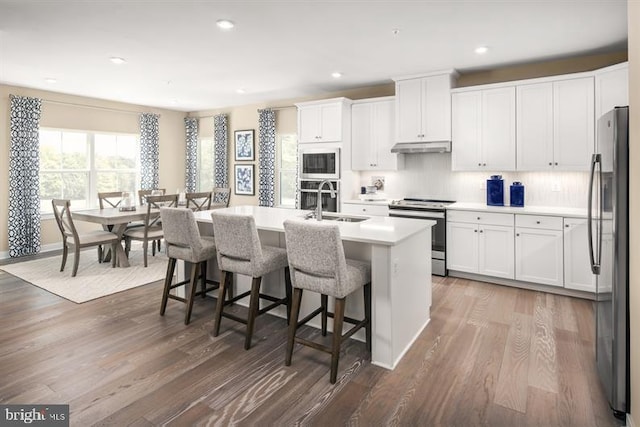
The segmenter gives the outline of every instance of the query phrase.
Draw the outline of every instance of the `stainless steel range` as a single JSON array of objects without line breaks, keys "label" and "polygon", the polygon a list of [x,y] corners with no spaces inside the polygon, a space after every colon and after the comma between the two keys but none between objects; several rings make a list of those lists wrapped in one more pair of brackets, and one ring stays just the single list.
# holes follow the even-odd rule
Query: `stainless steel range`
[{"label": "stainless steel range", "polygon": [[446,207],[456,201],[448,200],[438,200],[421,197],[410,197],[402,200],[393,200],[389,205],[389,216],[432,220],[436,221],[436,225],[432,229],[432,274],[442,276],[447,276],[446,261]]}]

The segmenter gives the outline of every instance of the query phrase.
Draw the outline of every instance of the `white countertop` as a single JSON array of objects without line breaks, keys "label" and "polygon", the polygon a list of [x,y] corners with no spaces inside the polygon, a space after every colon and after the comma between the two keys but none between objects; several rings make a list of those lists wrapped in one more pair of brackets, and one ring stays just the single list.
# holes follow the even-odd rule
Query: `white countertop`
[{"label": "white countertop", "polygon": [[462,210],[504,213],[521,214],[538,215],[557,216],[581,218],[587,218],[587,209],[547,206],[526,206],[522,207],[500,206],[490,206],[480,203],[470,203],[458,202],[448,206],[447,210]]},{"label": "white countertop", "polygon": [[[392,246],[417,233],[437,223],[432,220],[413,219],[375,216],[361,222],[326,221],[325,222],[339,224],[342,240],[350,241]],[[235,206],[214,211],[253,215],[258,230],[284,232],[283,222],[290,218],[299,218],[302,222],[308,211],[282,208],[274,208],[254,206]],[[211,223],[211,211],[195,212],[196,221]],[[314,218],[306,221],[316,221]]]}]

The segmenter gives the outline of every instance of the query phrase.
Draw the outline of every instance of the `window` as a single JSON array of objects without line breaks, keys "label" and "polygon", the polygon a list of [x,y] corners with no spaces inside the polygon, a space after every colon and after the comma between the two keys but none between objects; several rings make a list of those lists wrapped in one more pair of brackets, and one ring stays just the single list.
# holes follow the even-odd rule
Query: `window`
[{"label": "window", "polygon": [[296,193],[297,163],[298,163],[297,150],[297,139],[295,134],[289,134],[285,135],[281,135],[279,141],[280,162],[279,163],[279,205],[285,207],[295,207]]},{"label": "window", "polygon": [[139,187],[140,177],[138,135],[131,134],[97,133],[70,130],[40,129],[40,200],[42,213],[52,213],[51,199],[56,198],[70,199],[74,209],[98,207],[97,193],[105,191],[130,191],[135,193]]},{"label": "window", "polygon": [[214,154],[215,150],[214,145],[214,138],[200,138],[198,145],[197,164],[197,178],[196,191],[212,191],[215,185],[214,166]]}]

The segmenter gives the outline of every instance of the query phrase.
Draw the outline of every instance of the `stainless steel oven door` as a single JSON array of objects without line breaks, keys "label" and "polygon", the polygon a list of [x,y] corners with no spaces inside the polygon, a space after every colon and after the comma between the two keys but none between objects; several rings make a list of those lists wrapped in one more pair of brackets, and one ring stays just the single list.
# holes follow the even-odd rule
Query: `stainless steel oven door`
[{"label": "stainless steel oven door", "polygon": [[[317,189],[322,181],[311,180],[300,180],[299,184],[300,188],[299,193],[299,208],[303,210],[312,210],[317,208]],[[338,212],[340,205],[340,181],[331,181],[337,194],[336,198],[332,198],[330,192],[329,187],[325,185],[321,193],[323,210],[327,212]]]},{"label": "stainless steel oven door", "polygon": [[416,210],[390,209],[389,217],[398,217],[420,219],[427,219],[436,221],[436,225],[432,226],[432,274],[446,277],[446,216],[444,211],[426,210]]}]

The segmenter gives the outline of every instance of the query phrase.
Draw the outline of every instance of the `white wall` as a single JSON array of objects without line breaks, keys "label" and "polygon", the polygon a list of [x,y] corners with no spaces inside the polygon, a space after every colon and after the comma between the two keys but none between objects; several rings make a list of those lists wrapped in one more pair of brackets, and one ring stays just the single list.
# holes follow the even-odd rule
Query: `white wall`
[{"label": "white wall", "polygon": [[[587,208],[588,172],[513,172],[503,173],[499,171],[493,172],[451,172],[451,153],[430,153],[405,155],[405,167],[402,171],[372,172],[361,173],[360,185],[371,185],[372,176],[385,176],[384,193],[394,198],[400,198],[408,196],[426,196],[439,199],[481,203],[486,203],[485,184],[490,175],[499,174],[503,176],[505,188],[505,203],[509,204],[509,185],[515,181],[521,181],[525,187],[525,206],[559,206],[575,208]],[[357,195],[344,195],[347,199],[357,197]]]}]

